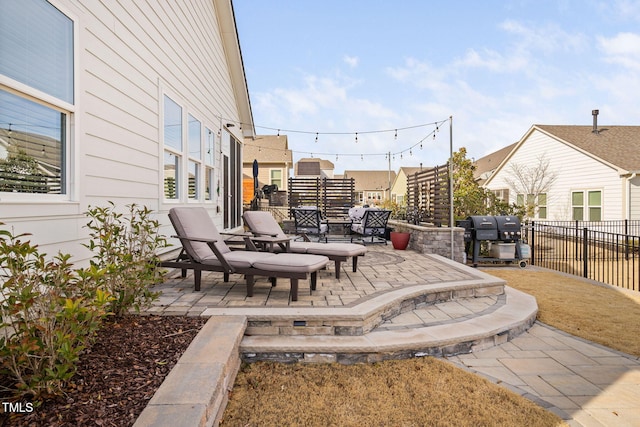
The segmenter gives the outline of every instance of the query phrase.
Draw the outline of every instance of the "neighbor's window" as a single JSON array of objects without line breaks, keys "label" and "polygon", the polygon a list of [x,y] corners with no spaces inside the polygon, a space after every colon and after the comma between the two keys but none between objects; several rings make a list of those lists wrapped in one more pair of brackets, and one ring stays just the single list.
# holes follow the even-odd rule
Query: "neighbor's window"
[{"label": "neighbor's window", "polygon": [[588,201],[589,221],[601,221],[602,217],[602,198],[601,191],[588,191]]},{"label": "neighbor's window", "polygon": [[588,215],[586,220],[593,221],[602,221],[602,192],[599,190],[588,190],[586,191],[576,191],[572,192],[572,204],[573,220],[585,220],[585,213]]},{"label": "neighbor's window", "polygon": [[536,195],[534,194],[526,194],[526,198],[524,194],[516,194],[516,205],[519,206],[525,207],[527,211],[527,214],[539,219],[547,219],[547,193],[540,193]]},{"label": "neighbor's window", "polygon": [[[46,1],[42,0],[2,1],[0,17],[0,73],[19,84],[0,89],[0,192],[50,194],[66,194],[67,172],[70,168],[66,161],[69,144],[68,130],[74,102],[73,45],[73,21]],[[25,85],[29,94],[23,93]]]},{"label": "neighbor's window", "polygon": [[282,170],[280,169],[272,169],[270,172],[270,177],[271,185],[277,185],[278,189],[282,189]]},{"label": "neighbor's window", "polygon": [[546,193],[542,193],[538,195],[537,200],[537,213],[538,213],[537,217],[540,219],[547,219],[547,195]]}]

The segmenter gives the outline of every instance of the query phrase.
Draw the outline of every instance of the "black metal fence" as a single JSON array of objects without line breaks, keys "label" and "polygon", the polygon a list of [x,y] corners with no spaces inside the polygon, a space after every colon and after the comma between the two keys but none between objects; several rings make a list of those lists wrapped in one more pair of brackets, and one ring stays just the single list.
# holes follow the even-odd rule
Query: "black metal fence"
[{"label": "black metal fence", "polygon": [[541,222],[535,221],[526,226],[526,239],[531,248],[531,264],[567,273],[580,276],[630,290],[640,291],[640,221],[623,220],[592,222],[578,221],[556,222]]}]

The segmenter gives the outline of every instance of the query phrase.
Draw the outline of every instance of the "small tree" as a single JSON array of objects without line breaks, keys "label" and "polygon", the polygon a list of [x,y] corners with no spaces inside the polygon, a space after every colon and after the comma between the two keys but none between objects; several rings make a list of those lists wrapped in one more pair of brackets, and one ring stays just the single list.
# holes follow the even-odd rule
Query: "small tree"
[{"label": "small tree", "polygon": [[461,147],[459,151],[453,153],[454,202],[454,215],[455,219],[463,219],[473,215],[509,215],[507,214],[522,216],[521,210],[516,206],[500,199],[491,191],[480,186],[474,177],[475,166],[471,160],[466,158],[466,147]]},{"label": "small tree", "polygon": [[537,163],[531,166],[525,164],[511,163],[507,172],[507,177],[505,181],[516,195],[523,195],[523,204],[525,217],[530,218],[535,217],[535,213],[540,195],[548,193],[557,177],[557,172],[550,170],[550,160],[543,154],[537,157]]}]

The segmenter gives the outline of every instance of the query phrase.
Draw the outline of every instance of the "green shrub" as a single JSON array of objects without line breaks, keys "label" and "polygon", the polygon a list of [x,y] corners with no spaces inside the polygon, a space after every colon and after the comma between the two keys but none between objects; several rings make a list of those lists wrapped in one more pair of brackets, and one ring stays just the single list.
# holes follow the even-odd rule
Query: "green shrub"
[{"label": "green shrub", "polygon": [[108,207],[90,207],[87,214],[90,220],[86,227],[91,231],[89,244],[85,245],[95,254],[90,265],[96,270],[104,271],[100,284],[114,297],[110,304],[110,311],[119,316],[134,308],[137,312],[148,305],[159,296],[150,290],[152,286],[163,281],[163,273],[159,266],[159,260],[156,254],[157,250],[168,246],[166,239],[158,234],[159,223],[151,218],[151,211],[146,207],[139,207],[135,204],[129,205],[129,216],[115,212],[115,205],[110,202]]},{"label": "green shrub", "polygon": [[90,343],[95,331],[100,327],[106,314],[105,307],[110,301],[109,294],[98,288],[96,280],[102,273],[93,269],[73,270],[69,255],[60,253],[51,260],[46,260],[46,255],[39,252],[37,245],[21,240],[29,234],[15,236],[9,231],[0,229],[0,278],[1,284],[0,307],[0,371],[14,380],[11,392],[16,396],[30,395],[37,399],[43,395],[60,393],[66,383],[76,371],[76,363],[82,350]]}]

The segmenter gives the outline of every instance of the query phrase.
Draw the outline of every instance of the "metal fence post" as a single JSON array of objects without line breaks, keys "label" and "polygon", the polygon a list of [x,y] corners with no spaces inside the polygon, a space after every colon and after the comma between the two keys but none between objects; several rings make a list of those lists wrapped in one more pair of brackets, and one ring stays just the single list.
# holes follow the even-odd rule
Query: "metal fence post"
[{"label": "metal fence post", "polygon": [[583,277],[588,278],[588,228],[584,226],[583,231]]},{"label": "metal fence post", "polygon": [[531,221],[531,240],[530,244],[531,256],[531,265],[535,265],[535,253],[536,255],[535,246],[535,221]]}]

